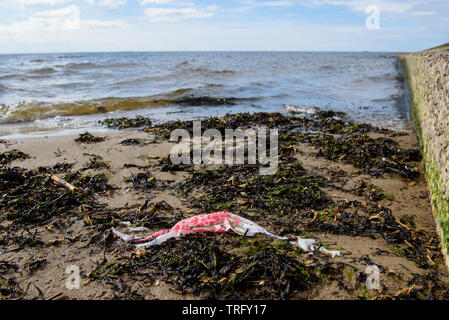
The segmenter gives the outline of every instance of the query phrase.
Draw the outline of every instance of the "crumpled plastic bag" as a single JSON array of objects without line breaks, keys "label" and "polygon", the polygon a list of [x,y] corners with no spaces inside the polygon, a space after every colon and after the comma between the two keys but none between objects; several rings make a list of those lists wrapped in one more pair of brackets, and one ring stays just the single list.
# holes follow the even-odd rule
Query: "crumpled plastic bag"
[{"label": "crumpled plastic bag", "polygon": [[[231,230],[240,235],[245,236],[253,236],[259,233],[264,235],[282,240],[288,240],[288,237],[281,237],[274,234],[270,233],[264,228],[250,220],[228,212],[215,212],[215,213],[199,215],[182,220],[177,223],[170,229],[162,230],[144,238],[124,234],[112,228],[113,233],[123,240],[129,242],[138,243],[137,247],[146,248],[163,243],[171,238],[179,238],[187,234],[207,232],[223,233]],[[314,239],[303,239],[298,236],[297,241],[289,242],[294,245],[298,245],[304,252],[313,252],[318,250],[333,257],[340,255],[340,251],[330,251],[322,247],[316,247]],[[137,232],[147,231],[149,229],[143,227],[137,228],[131,228],[131,222],[121,222],[126,225],[130,231]]]}]

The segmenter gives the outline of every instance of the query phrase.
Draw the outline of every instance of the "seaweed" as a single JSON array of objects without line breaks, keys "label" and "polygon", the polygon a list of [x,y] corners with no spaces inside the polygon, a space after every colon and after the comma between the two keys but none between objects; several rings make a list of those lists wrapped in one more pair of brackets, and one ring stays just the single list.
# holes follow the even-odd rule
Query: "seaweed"
[{"label": "seaweed", "polygon": [[384,194],[386,193],[381,189],[372,184],[369,184],[366,180],[361,180],[358,185],[354,187],[351,191],[355,194],[359,196],[364,196],[367,201],[379,201],[385,199],[392,199],[391,195]]},{"label": "seaweed", "polygon": [[163,181],[158,181],[154,176],[154,175],[149,172],[141,172],[136,174],[132,173],[132,175],[124,178],[125,183],[130,183],[132,184],[134,189],[140,190],[143,191],[147,191],[150,189],[154,189],[158,188],[160,189],[164,187],[164,185]]},{"label": "seaweed", "polygon": [[170,155],[159,160],[159,162],[160,170],[163,172],[182,171],[193,167],[193,165],[191,164],[182,164],[184,163],[177,164],[173,164],[173,162],[171,160]]},{"label": "seaweed", "polygon": [[145,145],[144,141],[143,141],[140,139],[126,139],[119,143],[122,145],[129,146],[133,145],[137,145],[141,147]]},{"label": "seaweed", "polygon": [[[390,209],[379,205],[373,202],[360,203],[359,201],[339,201],[333,208],[315,213],[306,229],[311,232],[321,231],[340,235],[359,236],[374,238],[378,236],[384,239],[388,244],[395,245],[402,245],[401,249],[402,255],[414,262],[423,269],[436,267],[435,259],[437,261],[442,259],[441,253],[437,247],[438,237],[435,232],[430,232],[418,228],[406,217],[398,219],[392,213]],[[361,215],[359,212],[366,213]]]},{"label": "seaweed", "polygon": [[151,248],[142,256],[138,258],[133,255],[134,260],[126,267],[131,273],[144,269],[149,270],[152,279],[156,275],[160,275],[165,282],[175,285],[178,290],[204,296],[209,298],[226,299],[285,299],[310,289],[319,282],[319,277],[314,273],[313,268],[306,266],[296,259],[269,246],[256,253],[241,257],[225,251],[217,238],[206,235],[192,235],[186,237],[184,241],[168,241],[157,248]]},{"label": "seaweed", "polygon": [[103,125],[107,126],[109,128],[119,129],[119,130],[123,129],[132,128],[151,127],[152,123],[151,119],[145,117],[139,116],[134,117],[136,118],[128,118],[124,117],[120,118],[110,118],[100,121],[100,124]]},{"label": "seaweed", "polygon": [[335,161],[339,161],[350,164],[358,168],[363,169],[365,173],[375,176],[379,176],[385,172],[397,174],[403,177],[411,179],[415,178],[419,175],[418,171],[408,163],[422,160],[419,150],[411,150],[399,148],[393,140],[389,138],[372,138],[365,134],[346,134],[336,137],[326,134],[303,134],[300,139],[313,145],[318,148],[317,156]]},{"label": "seaweed", "polygon": [[3,152],[0,152],[0,165],[10,164],[12,161],[17,160],[24,160],[30,158],[30,156],[16,149],[7,151]]},{"label": "seaweed", "polygon": [[192,96],[190,97],[185,97],[175,100],[174,99],[174,103],[179,105],[194,106],[216,106],[231,105],[235,105],[235,104],[238,99],[236,98],[217,98],[205,96]]},{"label": "seaweed", "polygon": [[[78,179],[75,184],[82,191],[71,191],[66,188],[54,184],[49,175],[38,170],[27,170],[16,167],[14,168],[5,168],[0,171],[0,189],[3,194],[3,198],[0,204],[0,215],[24,224],[36,224],[43,223],[56,216],[76,214],[77,208],[81,205],[88,205],[92,207],[98,207],[94,197],[94,193],[105,191],[107,178],[103,175],[99,175],[92,177],[83,177]],[[69,182],[73,181],[73,174],[69,174],[66,178]]]},{"label": "seaweed", "polygon": [[[185,196],[190,195],[191,203],[205,212],[225,210],[237,213],[249,210],[257,210],[268,215],[275,215],[279,216],[296,214],[299,209],[322,207],[326,205],[326,201],[319,187],[325,179],[307,174],[299,162],[294,162],[289,164],[281,165],[277,173],[273,175],[263,176],[259,174],[256,166],[242,166],[224,167],[214,170],[192,170],[190,176],[180,187]],[[192,195],[194,190],[205,196],[192,199]]]},{"label": "seaweed", "polygon": [[[38,250],[58,244],[39,240],[38,229],[49,222],[62,232],[72,220],[84,221],[90,239],[83,248],[108,254],[87,277],[89,281],[99,281],[113,289],[115,299],[142,299],[138,287],[156,285],[162,281],[181,294],[187,293],[210,299],[304,299],[318,297],[329,288],[358,299],[447,299],[448,286],[441,276],[443,258],[439,250],[439,239],[433,230],[422,230],[411,215],[399,216],[387,206],[392,197],[363,177],[350,187],[341,187],[355,174],[339,166],[323,169],[303,165],[298,159],[306,154],[305,147],[315,146],[318,152],[312,154],[340,163],[352,164],[362,172],[376,176],[384,173],[399,174],[407,180],[417,177],[414,166],[421,158],[418,151],[398,148],[398,144],[391,138],[399,133],[349,121],[345,114],[321,110],[314,115],[306,117],[276,113],[245,113],[205,119],[201,129],[217,128],[223,134],[225,129],[268,127],[279,128],[279,170],[271,176],[259,175],[260,165],[212,166],[174,165],[167,156],[147,166],[123,165],[142,169],[125,179],[141,203],[127,204],[121,208],[110,208],[98,203],[98,197],[111,195],[117,187],[108,184],[108,176],[103,173],[84,175],[84,169],[108,169],[108,162],[98,156],[88,154],[89,162],[80,171],[70,172],[74,164],[66,163],[29,170],[0,165],[0,218],[15,220],[12,225],[1,229],[0,243],[2,252],[13,252],[26,248]],[[250,238],[227,234],[203,234],[187,235],[181,240],[173,239],[145,250],[117,242],[110,231],[105,238],[102,233],[119,226],[119,221],[131,221],[134,226],[144,226],[152,230],[168,229],[191,214],[207,213],[226,210],[256,221],[275,234],[313,237],[339,235],[381,240],[386,244],[385,250],[378,249],[374,254],[404,257],[420,268],[419,273],[406,280],[378,264],[381,272],[395,278],[395,291],[399,286],[407,286],[396,292],[389,292],[384,284],[379,292],[366,289],[366,274],[359,269],[375,263],[368,257],[341,257],[334,260],[322,253],[306,254],[299,248],[287,242],[260,236]],[[163,139],[169,137],[172,129],[183,128],[192,133],[192,121],[176,121],[154,125],[150,121],[122,118],[109,121],[109,126],[117,128],[138,127]],[[0,261],[1,279],[12,279],[7,285],[1,284],[0,291],[4,297],[15,298],[23,294],[14,279],[4,272]],[[181,208],[174,208],[164,201],[153,203],[155,191],[168,191],[180,195]],[[155,178],[158,171],[187,171],[184,180],[175,182]],[[54,183],[49,177],[56,174],[78,188],[74,192]],[[329,195],[334,190],[349,194],[359,200],[348,201]],[[31,273],[46,262],[30,259],[26,265]],[[124,145],[142,145],[141,139],[122,140]],[[349,248],[337,248],[345,255],[350,255]],[[329,249],[336,243],[321,243]]]},{"label": "seaweed", "polygon": [[105,137],[97,136],[95,136],[88,132],[87,132],[80,134],[78,138],[74,140],[77,142],[82,143],[84,143],[91,144],[101,142],[105,140]]},{"label": "seaweed", "polygon": [[16,299],[22,297],[23,293],[19,285],[14,276],[10,276],[11,273],[19,272],[19,267],[16,265],[7,261],[0,261],[0,300],[9,299]]},{"label": "seaweed", "polygon": [[68,182],[72,183],[81,190],[85,196],[92,197],[98,194],[104,195],[108,192],[111,192],[117,189],[117,187],[112,185],[108,184],[108,178],[106,174],[102,173],[91,175],[90,174],[82,176],[80,172],[77,172],[66,175],[65,178]]},{"label": "seaweed", "polygon": [[102,157],[98,155],[96,155],[84,154],[89,156],[89,162],[85,164],[85,166],[80,170],[83,171],[91,169],[97,169],[95,170],[102,169],[110,169],[110,167],[109,163],[104,161]]}]

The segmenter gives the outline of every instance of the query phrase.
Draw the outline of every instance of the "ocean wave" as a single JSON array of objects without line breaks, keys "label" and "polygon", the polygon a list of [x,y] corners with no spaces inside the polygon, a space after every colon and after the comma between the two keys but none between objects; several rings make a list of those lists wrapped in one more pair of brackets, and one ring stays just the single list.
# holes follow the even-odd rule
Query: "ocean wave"
[{"label": "ocean wave", "polygon": [[34,69],[30,71],[30,73],[40,75],[47,75],[52,74],[57,72],[58,71],[53,68],[49,67],[44,67],[42,68]]},{"label": "ocean wave", "polygon": [[5,74],[7,75],[0,76],[0,80],[7,80],[21,77],[21,75],[19,74]]},{"label": "ocean wave", "polygon": [[197,68],[191,71],[205,74],[210,74],[227,75],[234,75],[236,72],[232,70],[213,70],[206,68]]},{"label": "ocean wave", "polygon": [[180,67],[188,65],[190,63],[186,60],[176,65],[176,67]]},{"label": "ocean wave", "polygon": [[113,64],[103,65],[104,68],[129,68],[140,67],[143,65],[136,63],[115,63]]},{"label": "ocean wave", "polygon": [[140,64],[131,62],[127,63],[120,63],[102,64],[87,62],[83,62],[81,63],[71,63],[64,65],[58,65],[58,67],[61,67],[65,69],[74,70],[86,70],[107,69],[131,68],[138,68],[143,66]]},{"label": "ocean wave", "polygon": [[142,78],[135,79],[131,80],[128,80],[116,82],[113,85],[117,87],[126,86],[130,86],[137,85],[141,84],[146,83],[152,80],[162,80],[162,78],[167,78],[165,77],[144,77]]},{"label": "ocean wave", "polygon": [[63,67],[67,69],[78,70],[89,70],[103,68],[103,66],[99,64],[88,62],[84,62],[82,63],[70,63],[65,65],[61,65],[61,67]]},{"label": "ocean wave", "polygon": [[236,71],[232,70],[225,70],[227,69],[221,70],[214,70],[204,67],[198,67],[196,68],[191,68],[185,69],[180,72],[182,74],[193,74],[191,73],[199,74],[205,76],[212,76],[216,75],[227,76],[232,76],[236,74]]},{"label": "ocean wave", "polygon": [[376,82],[383,82],[386,80],[390,80],[399,81],[400,79],[401,78],[397,76],[397,74],[390,73],[386,73],[381,75],[375,76],[365,76],[364,78],[371,81]]},{"label": "ocean wave", "polygon": [[54,87],[61,89],[75,89],[87,86],[89,85],[89,83],[83,82],[68,82],[70,83],[65,83],[55,84]]},{"label": "ocean wave", "polygon": [[0,85],[0,93],[8,91],[9,89],[5,86],[1,84]]},{"label": "ocean wave", "polygon": [[336,71],[336,67],[332,65],[322,65],[324,66],[320,66],[318,70],[321,71]]}]

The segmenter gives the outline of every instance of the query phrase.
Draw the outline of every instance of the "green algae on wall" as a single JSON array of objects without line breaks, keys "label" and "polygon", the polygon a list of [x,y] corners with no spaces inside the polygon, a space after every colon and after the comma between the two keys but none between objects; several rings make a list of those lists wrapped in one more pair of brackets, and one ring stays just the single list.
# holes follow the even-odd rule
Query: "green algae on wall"
[{"label": "green algae on wall", "polygon": [[412,119],[423,156],[427,180],[429,188],[433,210],[442,244],[442,250],[446,260],[446,264],[449,265],[449,162],[449,43],[426,51],[409,54],[400,54],[399,59],[404,69],[409,88],[411,113]]}]

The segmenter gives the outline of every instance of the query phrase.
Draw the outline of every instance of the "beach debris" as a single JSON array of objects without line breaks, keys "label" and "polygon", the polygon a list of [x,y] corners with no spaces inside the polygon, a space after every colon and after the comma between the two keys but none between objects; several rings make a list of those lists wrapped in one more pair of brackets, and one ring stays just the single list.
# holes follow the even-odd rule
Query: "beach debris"
[{"label": "beach debris", "polygon": [[293,241],[289,243],[294,245],[297,244],[303,251],[308,252],[313,252],[317,250],[318,250],[323,253],[329,255],[333,258],[342,255],[340,251],[333,250],[329,250],[321,246],[317,249],[315,244],[317,240],[311,239],[303,239],[299,237],[297,237],[297,242]]},{"label": "beach debris", "polygon": [[56,183],[67,188],[72,191],[76,190],[77,188],[73,185],[69,183],[55,175],[51,175],[50,178]]},{"label": "beach debris", "polygon": [[79,135],[79,137],[74,141],[81,143],[87,143],[89,144],[101,142],[105,140],[105,137],[101,136],[95,136],[88,132],[86,132]]},{"label": "beach debris", "polygon": [[163,172],[165,172],[182,171],[190,168],[194,166],[193,165],[189,164],[182,164],[184,163],[177,164],[173,164],[170,157],[165,157],[159,160],[160,170]]},{"label": "beach debris", "polygon": [[[295,215],[297,210],[302,209],[325,207],[328,203],[320,187],[326,182],[323,177],[312,175],[305,170],[301,163],[293,157],[294,152],[291,148],[287,151],[282,150],[283,156],[279,163],[279,169],[275,174],[264,176],[258,174],[258,167],[254,165],[235,165],[231,167],[222,167],[215,169],[191,170],[191,174],[179,188],[185,196],[191,198],[190,202],[197,208],[207,212],[222,210],[237,212],[250,209],[268,213],[264,216]],[[190,196],[198,192],[206,195],[201,198],[194,198]]]},{"label": "beach debris", "polygon": [[[343,114],[325,111],[306,118],[292,117],[274,113],[238,114],[204,120],[202,129],[269,126],[279,128],[279,171],[271,176],[260,177],[257,165],[178,168],[188,173],[182,181],[166,180],[156,175],[165,166],[167,171],[177,170],[168,158],[161,157],[161,161],[149,161],[147,166],[128,164],[123,166],[140,168],[143,175],[126,178],[139,200],[118,208],[106,207],[105,201],[97,202],[99,196],[111,196],[105,192],[113,189],[106,175],[83,175],[83,169],[72,171],[74,164],[64,163],[30,170],[0,165],[0,253],[15,252],[25,249],[31,252],[53,250],[51,246],[89,240],[83,247],[93,251],[105,250],[108,259],[101,257],[88,275],[88,281],[109,286],[116,299],[142,299],[147,293],[147,286],[163,283],[180,295],[191,294],[204,299],[293,299],[323,298],[398,299],[449,299],[449,293],[443,258],[440,251],[439,238],[434,230],[423,228],[414,215],[402,214],[389,208],[391,196],[382,189],[377,179],[358,177],[365,168],[347,169],[338,163],[352,163],[355,154],[338,151],[331,160],[336,162],[335,167],[311,167],[307,160],[328,163],[318,158],[309,139],[317,132],[337,138],[345,137],[348,144],[367,132],[373,140],[380,136],[393,137],[395,133],[346,120]],[[260,236],[249,238],[242,227],[241,238],[230,232],[198,232],[203,226],[189,228],[193,233],[182,237],[182,241],[168,240],[159,246],[141,247],[129,246],[117,248],[116,237],[110,231],[105,238],[103,232],[114,227],[126,233],[142,236],[151,230],[170,229],[182,220],[199,212],[211,212],[228,211],[252,220],[281,236],[289,236],[284,240]],[[338,240],[341,235],[349,236],[354,243],[376,239],[373,256],[394,257],[398,264],[406,258],[418,273],[392,269],[386,259],[378,259],[375,263],[363,254],[337,251],[341,240],[321,245],[310,234]],[[22,298],[31,295],[19,284],[26,283],[28,273],[0,261],[0,298]],[[389,161],[402,163],[413,169],[417,164],[413,161],[404,161],[399,154],[392,153],[376,157],[372,173],[385,173],[383,166],[395,166]],[[366,290],[365,266],[377,265],[387,281],[381,283],[381,291]],[[154,191],[168,190],[179,196],[189,210],[184,211],[163,201],[154,203]],[[177,121],[155,126],[154,134],[159,137],[168,135],[172,128],[192,128],[192,122]],[[58,233],[75,221],[81,221],[79,233],[73,237],[62,236]],[[75,192],[51,180],[50,175],[56,175],[79,189]],[[399,148],[395,142],[384,140],[394,153]],[[53,240],[41,236],[43,227],[51,233]],[[404,183],[410,187],[423,179],[410,181],[406,176]],[[343,259],[329,259],[339,253],[351,256]],[[157,157],[143,156],[141,160],[155,160]],[[100,158],[94,158],[93,164],[103,162]],[[365,146],[356,142],[356,151]],[[217,227],[225,228],[224,221]]]},{"label": "beach debris", "polygon": [[110,169],[110,165],[109,162],[104,161],[103,157],[93,154],[86,154],[86,153],[83,155],[89,156],[89,160],[81,170],[82,171],[88,170],[91,169],[95,169],[99,170],[104,169]]},{"label": "beach debris", "polygon": [[303,134],[302,140],[311,144],[318,148],[317,156],[335,161],[339,161],[350,164],[365,171],[365,173],[375,176],[379,176],[385,172],[398,174],[402,177],[411,179],[417,177],[420,173],[408,162],[414,162],[422,160],[419,150],[407,149],[403,149],[398,147],[396,142],[389,138],[370,138],[366,133],[358,134],[346,133],[340,136],[336,137],[332,135],[319,133],[321,134]]},{"label": "beach debris", "polygon": [[145,227],[132,227],[131,222],[127,221],[125,222],[120,222],[120,224],[127,226],[128,230],[132,232],[144,232],[149,231],[149,229]]},{"label": "beach debris", "polygon": [[[247,219],[231,213],[223,211],[195,216],[182,220],[176,224],[173,228],[159,231],[150,236],[143,238],[124,234],[119,232],[113,228],[112,231],[121,239],[128,242],[139,243],[137,246],[141,248],[147,248],[152,246],[161,244],[171,238],[178,238],[188,234],[209,232],[218,233],[223,233],[231,230],[240,235],[245,236],[253,236],[259,233],[266,236],[286,241],[289,237],[281,237],[268,232],[266,229]],[[297,244],[303,251],[310,252],[316,251],[315,243],[315,239],[302,239],[298,237],[296,242],[291,242],[291,244]],[[334,257],[341,254],[337,251],[330,251],[321,247],[318,250]],[[125,222],[126,225],[130,228],[130,224]],[[143,229],[136,229],[140,231]]]},{"label": "beach debris", "polygon": [[145,191],[156,187],[159,181],[149,172],[140,172],[136,174],[132,174],[131,176],[124,177],[124,182],[128,184],[132,183],[134,189],[143,190]]},{"label": "beach debris", "polygon": [[16,149],[7,151],[3,152],[0,152],[0,164],[8,164],[15,160],[24,160],[30,158],[30,156]]},{"label": "beach debris", "polygon": [[1,259],[0,264],[0,300],[7,299],[16,299],[22,296],[23,292],[20,287],[20,285],[15,276],[15,273],[18,273],[20,269],[17,265]]},{"label": "beach debris", "polygon": [[2,195],[2,201],[0,201],[0,216],[9,220],[13,220],[19,224],[37,224],[44,223],[53,218],[63,215],[77,215],[80,206],[85,205],[92,209],[104,207],[99,204],[95,198],[97,194],[110,190],[111,186],[107,183],[108,179],[105,175],[89,176],[82,176],[79,172],[65,175],[64,177],[56,176],[52,169],[43,167],[31,170],[16,167],[12,168],[7,167],[0,170],[0,191]]},{"label": "beach debris", "polygon": [[118,118],[110,118],[100,121],[100,124],[105,125],[109,128],[120,129],[118,130],[129,128],[151,127],[152,123],[151,119],[145,117],[139,116],[134,117],[136,118],[128,118],[124,117]]},{"label": "beach debris", "polygon": [[190,106],[214,106],[231,105],[235,105],[236,103],[239,99],[237,98],[220,98],[205,96],[190,96],[186,97],[183,97],[179,99],[172,101],[176,104]]},{"label": "beach debris", "polygon": [[139,145],[137,146],[141,147],[145,145],[145,142],[143,140],[134,138],[129,138],[131,139],[126,139],[119,143],[122,145],[126,146]]}]

